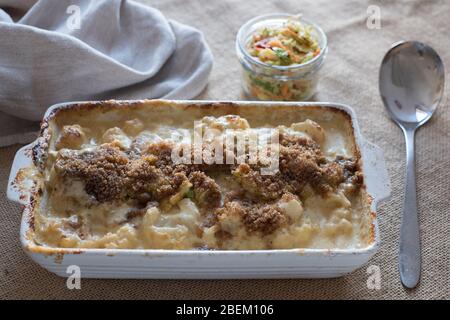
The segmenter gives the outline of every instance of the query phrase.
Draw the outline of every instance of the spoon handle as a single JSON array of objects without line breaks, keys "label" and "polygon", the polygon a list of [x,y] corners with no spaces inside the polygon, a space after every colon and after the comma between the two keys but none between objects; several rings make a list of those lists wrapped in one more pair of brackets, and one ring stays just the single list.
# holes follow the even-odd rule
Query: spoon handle
[{"label": "spoon handle", "polygon": [[400,234],[399,257],[399,268],[402,284],[408,288],[414,288],[418,283],[420,278],[421,266],[420,238],[416,194],[415,160],[414,141],[415,129],[403,128],[406,144],[406,155],[407,159],[406,170],[406,184],[404,202],[404,208],[401,225]]}]

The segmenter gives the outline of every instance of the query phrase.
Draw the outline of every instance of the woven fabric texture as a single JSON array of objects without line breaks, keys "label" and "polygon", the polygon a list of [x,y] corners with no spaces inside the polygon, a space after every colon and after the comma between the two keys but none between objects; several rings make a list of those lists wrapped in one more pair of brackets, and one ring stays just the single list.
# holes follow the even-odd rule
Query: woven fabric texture
[{"label": "woven fabric texture", "polygon": [[[379,219],[382,241],[381,249],[366,266],[342,278],[317,280],[207,280],[82,280],[81,290],[67,290],[66,280],[49,273],[33,263],[21,250],[19,241],[20,207],[6,199],[5,192],[9,171],[17,146],[0,149],[0,242],[0,298],[145,299],[177,298],[200,299],[274,299],[382,299],[450,299],[450,192],[448,186],[450,182],[450,151],[449,147],[450,123],[450,111],[447,95],[443,100],[436,115],[418,132],[416,139],[417,190],[420,218],[423,259],[421,284],[414,290],[405,290],[400,283],[397,266],[399,229],[402,209],[405,153],[403,137],[399,128],[389,120],[378,95],[378,68],[384,54],[393,43],[400,40],[417,39],[433,46],[450,69],[450,45],[447,34],[449,25],[450,3],[443,1],[296,1],[228,0],[224,1],[140,0],[144,3],[160,9],[167,17],[195,27],[203,31],[215,57],[214,67],[207,89],[200,95],[200,99],[221,99],[238,100],[243,98],[240,85],[240,67],[235,54],[234,39],[240,26],[255,15],[277,12],[300,13],[322,26],[329,37],[329,51],[315,100],[339,102],[350,105],[355,109],[364,137],[383,148],[392,182],[392,198],[379,209]],[[367,285],[368,276],[367,267],[371,265],[379,266],[381,273],[381,290],[370,290]],[[381,29],[367,28],[368,7],[372,5],[379,6],[381,15]]]}]

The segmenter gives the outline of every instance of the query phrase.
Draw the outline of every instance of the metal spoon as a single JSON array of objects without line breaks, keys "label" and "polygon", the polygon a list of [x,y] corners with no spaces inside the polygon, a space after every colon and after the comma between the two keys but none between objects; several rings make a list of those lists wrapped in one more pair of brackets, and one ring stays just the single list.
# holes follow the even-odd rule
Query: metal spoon
[{"label": "metal spoon", "polygon": [[403,213],[400,232],[399,259],[399,268],[402,284],[408,288],[413,288],[418,284],[420,277],[421,261],[419,223],[417,210],[414,150],[414,137],[416,129],[429,120],[435,111],[442,97],[444,88],[444,68],[443,63],[437,53],[430,47],[425,44],[414,41],[396,43],[386,54],[381,64],[379,76],[379,89],[384,104],[390,116],[403,131],[406,141],[406,183]]}]

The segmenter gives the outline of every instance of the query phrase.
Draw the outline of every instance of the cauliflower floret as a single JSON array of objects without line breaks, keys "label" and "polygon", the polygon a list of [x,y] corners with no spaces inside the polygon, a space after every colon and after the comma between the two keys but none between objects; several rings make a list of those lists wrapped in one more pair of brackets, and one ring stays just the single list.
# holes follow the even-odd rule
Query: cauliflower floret
[{"label": "cauliflower floret", "polygon": [[145,152],[150,144],[155,143],[162,141],[162,138],[158,135],[154,133],[152,133],[148,131],[141,131],[135,138],[132,142],[130,146],[131,149],[139,153]]},{"label": "cauliflower floret", "polygon": [[216,118],[211,116],[203,117],[202,121],[208,128],[215,129],[222,131],[226,129],[236,129],[234,130],[240,129],[242,130],[251,128],[248,122],[246,119],[236,115],[227,115]]},{"label": "cauliflower floret", "polygon": [[62,132],[61,132],[56,143],[56,150],[59,150],[63,148],[74,149],[80,149],[81,145],[87,142],[87,139],[84,131],[80,125],[77,124],[73,125],[69,125],[63,126]]},{"label": "cauliflower floret", "polygon": [[309,136],[317,143],[321,145],[322,145],[325,140],[325,132],[323,128],[318,124],[315,122],[311,120],[307,119],[306,121],[298,123],[295,123],[291,125],[291,129],[295,131],[300,131],[305,133]]},{"label": "cauliflower floret", "polygon": [[117,127],[114,127],[109,129],[103,134],[102,138],[102,142],[105,143],[111,143],[117,146],[122,149],[127,149],[129,148],[131,144],[131,140],[121,129]]},{"label": "cauliflower floret", "polygon": [[301,202],[297,199],[293,197],[291,199],[287,199],[284,201],[280,201],[279,206],[283,213],[290,217],[291,221],[295,222],[299,220],[303,213],[303,208]]}]

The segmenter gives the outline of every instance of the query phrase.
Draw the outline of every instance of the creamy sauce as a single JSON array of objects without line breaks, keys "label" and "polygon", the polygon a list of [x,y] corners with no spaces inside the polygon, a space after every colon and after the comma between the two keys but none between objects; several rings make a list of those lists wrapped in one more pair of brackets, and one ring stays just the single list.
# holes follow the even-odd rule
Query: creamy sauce
[{"label": "creamy sauce", "polygon": [[[144,150],[148,144],[164,140],[188,143],[193,140],[193,128],[165,123],[148,123],[138,118],[118,122],[116,126],[85,126],[74,123],[54,130],[56,136],[52,138],[47,165],[41,181],[44,189],[44,195],[40,204],[41,208],[35,216],[35,242],[54,247],[87,248],[129,248],[190,249],[194,248],[229,249],[346,248],[366,247],[370,238],[370,214],[363,189],[355,195],[349,195],[344,184],[324,196],[317,194],[309,187],[298,199],[279,200],[277,205],[290,222],[269,234],[252,233],[247,230],[238,216],[227,215],[211,226],[204,226],[205,215],[188,195],[187,188],[169,207],[151,206],[130,219],[130,213],[137,209],[130,203],[118,200],[100,203],[86,192],[83,182],[78,180],[63,180],[55,174],[53,166],[56,158],[60,153],[76,150],[80,152],[91,152],[103,144],[112,144],[124,150],[135,148]],[[340,130],[340,123],[326,122],[321,126],[309,119],[286,126],[260,125],[250,129],[261,136],[268,138],[273,133],[270,129],[276,128],[282,133],[307,137],[318,143],[327,158],[333,159],[337,156],[354,157],[354,149],[347,132]],[[222,139],[228,134],[226,129],[247,130],[251,127],[245,118],[205,117],[198,125],[205,130],[214,129],[208,138],[211,143],[217,139]],[[224,193],[237,188],[236,182],[227,175],[218,173],[211,175]],[[218,237],[218,231],[227,231],[227,238]],[[78,130],[72,130],[76,124]]]}]

